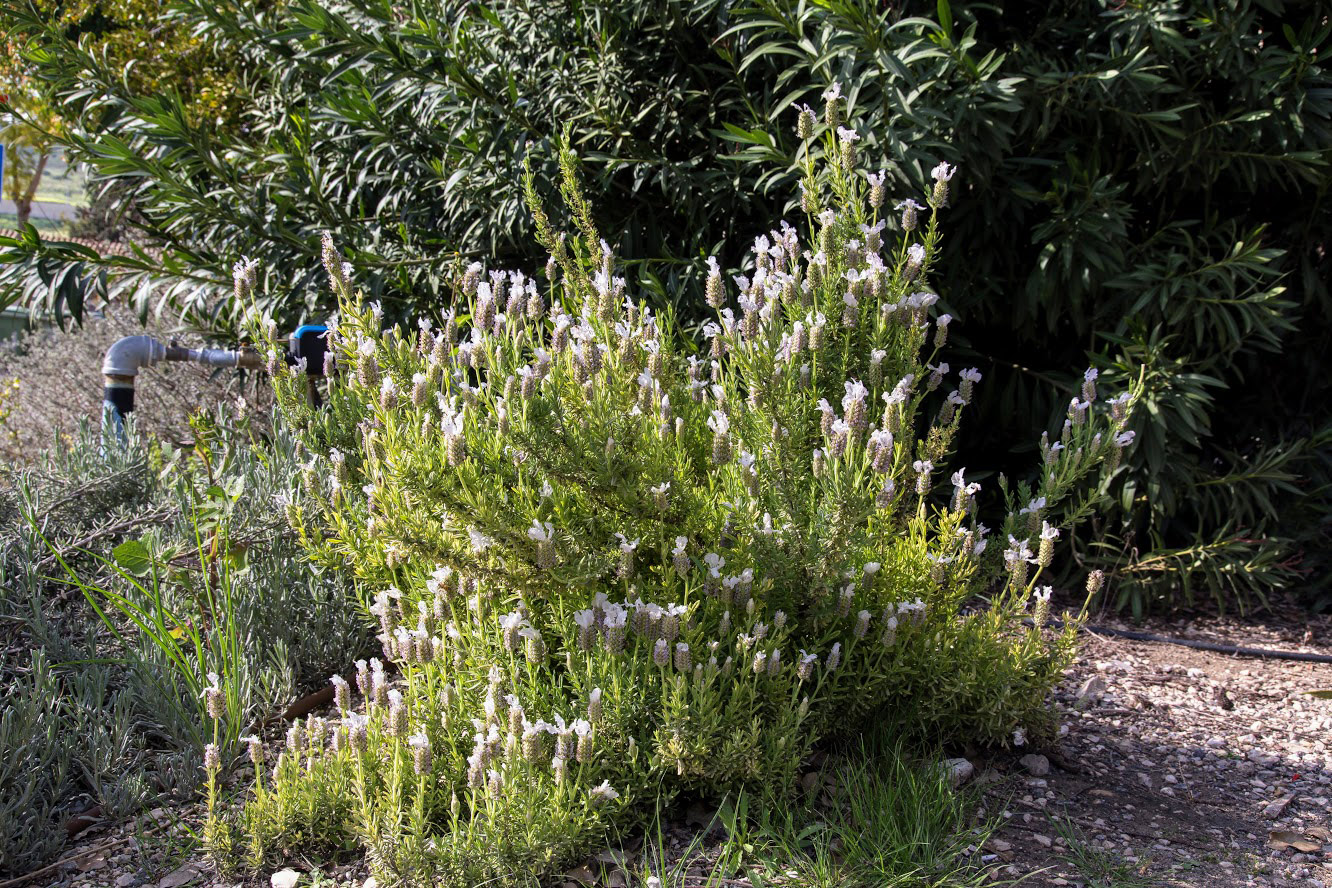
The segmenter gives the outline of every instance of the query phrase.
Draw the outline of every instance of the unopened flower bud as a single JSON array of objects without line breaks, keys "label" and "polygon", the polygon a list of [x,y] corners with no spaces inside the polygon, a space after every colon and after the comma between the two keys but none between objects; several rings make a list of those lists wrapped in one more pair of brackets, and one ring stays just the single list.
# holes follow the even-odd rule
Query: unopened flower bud
[{"label": "unopened flower bud", "polygon": [[806,141],[813,138],[816,124],[816,118],[814,110],[807,105],[799,105],[798,111],[796,131],[799,139]]},{"label": "unopened flower bud", "polygon": [[831,672],[837,669],[840,664],[841,658],[841,646],[840,642],[835,642],[827,657],[826,666],[827,670]]}]

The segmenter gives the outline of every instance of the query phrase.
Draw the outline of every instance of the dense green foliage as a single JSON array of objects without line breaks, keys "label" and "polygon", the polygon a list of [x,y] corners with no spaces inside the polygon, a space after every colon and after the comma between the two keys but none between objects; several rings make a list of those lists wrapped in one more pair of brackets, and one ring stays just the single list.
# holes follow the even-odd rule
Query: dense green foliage
[{"label": "dense green foliage", "polygon": [[[383,307],[352,292],[353,269],[326,239],[323,264],[341,301],[326,408],[312,405],[305,374],[273,359],[281,408],[313,457],[301,473],[305,497],[286,509],[313,563],[351,572],[374,597],[385,660],[402,672],[396,682],[382,661],[359,662],[355,683],[334,677],[340,720],[294,727],[286,748],[238,815],[215,814],[208,831],[216,854],[261,868],[289,848],[362,846],[383,885],[521,884],[558,870],[681,791],[717,796],[750,786],[789,794],[815,746],[885,719],[907,736],[1004,746],[1052,735],[1046,698],[1070,660],[1077,618],[1049,627],[1050,588],[1035,586],[1053,560],[1059,532],[1084,516],[1126,445],[1130,394],[1100,399],[1091,373],[1058,442],[1043,440],[1036,485],[1008,491],[1003,544],[991,545],[964,468],[944,478],[955,435],[983,390],[979,373],[935,364],[951,324],[928,287],[953,170],[941,163],[918,218],[900,238],[883,240],[884,186],[856,167],[853,130],[816,132],[813,111],[804,112],[808,229],[782,225],[753,241],[754,273],[728,286],[715,266],[707,278],[709,351],[701,356],[673,319],[634,299],[579,190],[572,151],[559,154],[570,232],[545,212],[532,176],[524,182],[547,260],[542,278],[473,263],[459,277],[467,312],[383,329]],[[965,607],[1007,572],[986,609]],[[827,187],[815,177],[814,147],[825,157]],[[835,127],[843,104],[832,94],[825,115]]]},{"label": "dense green foliage", "polygon": [[0,471],[0,744],[0,873],[28,873],[56,854],[67,841],[66,822],[73,815],[98,806],[107,819],[120,819],[168,798],[193,799],[198,789],[205,736],[200,691],[213,671],[227,688],[233,731],[274,718],[290,701],[364,650],[371,637],[349,584],[330,574],[313,574],[271,501],[287,492],[296,464],[292,438],[279,428],[270,447],[253,447],[249,428],[213,416],[196,420],[197,448],[176,452],[131,436],[123,449],[87,431],[53,448],[38,464]]},{"label": "dense green foliage", "polygon": [[223,330],[235,326],[229,268],[242,254],[262,260],[271,307],[286,321],[332,307],[316,273],[319,232],[335,230],[370,292],[397,318],[448,299],[449,251],[531,261],[519,193],[520,164],[530,158],[542,183],[553,181],[548,144],[566,125],[592,176],[593,214],[616,247],[643,260],[625,271],[657,303],[700,317],[702,261],[718,239],[758,228],[790,203],[796,157],[792,110],[838,79],[869,128],[860,149],[867,167],[886,169],[891,194],[918,193],[937,157],[959,164],[956,187],[969,193],[942,248],[938,284],[946,307],[968,323],[948,358],[978,365],[1004,394],[987,406],[971,464],[987,471],[1020,471],[1024,454],[1006,455],[1005,444],[1058,422],[1089,356],[1110,380],[1145,379],[1147,405],[1135,422],[1142,441],[1080,547],[1081,558],[1117,568],[1118,602],[1138,609],[1179,592],[1242,605],[1289,584],[1326,589],[1329,503],[1327,348],[1330,112],[1327,25],[1318,6],[1270,0],[1123,2],[880,3],[875,0],[543,4],[300,0],[270,7],[175,0],[168,9],[240,59],[246,125],[226,134],[192,122],[172,94],[127,92],[119,70],[21,16],[34,64],[65,94],[70,146],[107,185],[132,192],[147,243],[164,253],[116,263],[118,279],[98,276],[105,263],[29,239],[11,245],[6,285],[33,303],[77,309],[86,291],[108,288],[167,303]]}]

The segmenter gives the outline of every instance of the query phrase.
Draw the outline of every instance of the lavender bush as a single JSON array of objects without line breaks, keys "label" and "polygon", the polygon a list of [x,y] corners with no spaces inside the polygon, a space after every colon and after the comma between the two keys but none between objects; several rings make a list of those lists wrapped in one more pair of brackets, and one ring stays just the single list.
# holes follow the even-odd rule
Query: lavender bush
[{"label": "lavender bush", "polygon": [[[952,319],[933,315],[929,281],[954,168],[940,163],[931,193],[889,204],[881,176],[856,171],[856,131],[844,126],[835,89],[818,121],[810,108],[798,112],[807,163],[802,198],[807,233],[785,222],[754,241],[747,274],[726,282],[714,261],[706,292],[716,312],[701,347],[630,294],[579,190],[572,153],[561,153],[562,195],[574,231],[558,231],[529,177],[527,196],[549,262],[539,276],[472,265],[457,271],[467,312],[384,332],[378,305],[362,303],[330,238],[324,263],[340,302],[326,408],[311,408],[303,375],[274,364],[280,406],[311,454],[302,474],[307,496],[286,510],[313,561],[353,572],[372,601],[384,655],[334,680],[338,718],[298,724],[273,763],[256,737],[250,748],[259,778],[241,810],[215,810],[208,832],[219,858],[268,865],[287,848],[363,846],[382,885],[511,883],[552,871],[655,803],[680,791],[717,793],[749,784],[790,792],[813,746],[878,718],[918,736],[1005,746],[1044,736],[1053,727],[1043,699],[1071,658],[1074,628],[1049,625],[1049,589],[1037,586],[1061,531],[1095,495],[1102,465],[1127,445],[1128,395],[1100,402],[1091,373],[1057,441],[1044,440],[1038,484],[1008,491],[1009,513],[993,536],[976,514],[977,484],[944,467],[963,418],[979,392],[980,374],[934,362]],[[885,213],[900,214],[904,238],[884,243]]]}]

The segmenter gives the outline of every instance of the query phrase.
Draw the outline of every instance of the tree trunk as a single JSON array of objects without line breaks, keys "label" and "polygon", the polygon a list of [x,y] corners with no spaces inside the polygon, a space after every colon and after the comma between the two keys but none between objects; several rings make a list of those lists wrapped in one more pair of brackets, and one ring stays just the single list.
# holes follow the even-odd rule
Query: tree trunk
[{"label": "tree trunk", "polygon": [[26,223],[30,217],[32,205],[46,165],[49,158],[49,151],[42,151],[39,155],[37,163],[26,190],[16,201],[16,208],[17,222],[20,227]]}]

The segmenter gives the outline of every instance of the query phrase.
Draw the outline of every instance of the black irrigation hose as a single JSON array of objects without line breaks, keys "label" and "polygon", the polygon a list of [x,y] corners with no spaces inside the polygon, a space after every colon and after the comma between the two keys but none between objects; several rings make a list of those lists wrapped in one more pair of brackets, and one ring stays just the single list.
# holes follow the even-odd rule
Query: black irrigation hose
[{"label": "black irrigation hose", "polygon": [[1229,645],[1213,642],[1174,638],[1146,632],[1133,631],[1093,625],[1086,625],[1081,628],[1090,633],[1143,641],[1159,642],[1203,650],[1249,657],[1283,660],[1312,662],[1332,664],[1332,655],[1312,653],[1271,650]]}]

